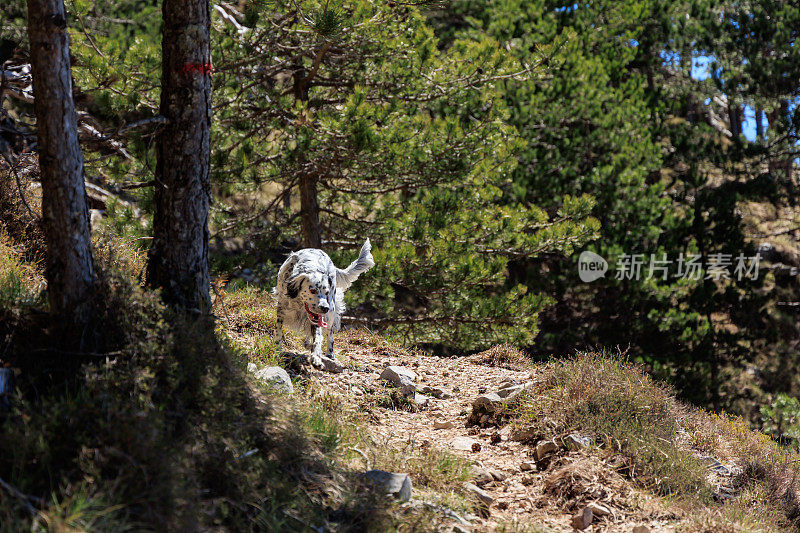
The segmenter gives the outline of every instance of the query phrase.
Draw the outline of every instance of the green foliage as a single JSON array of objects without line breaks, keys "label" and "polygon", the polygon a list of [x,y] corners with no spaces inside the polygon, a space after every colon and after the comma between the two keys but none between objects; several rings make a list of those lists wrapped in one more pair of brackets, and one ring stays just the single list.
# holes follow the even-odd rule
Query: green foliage
[{"label": "green foliage", "polygon": [[[615,259],[624,253],[675,259],[682,253],[696,253],[707,263],[711,253],[754,256],[757,243],[750,240],[740,212],[751,202],[790,205],[796,189],[786,187],[785,165],[774,164],[763,174],[763,157],[791,157],[798,149],[791,145],[793,115],[786,110],[770,114],[770,144],[762,138],[751,144],[738,134],[729,138],[712,125],[711,115],[728,112],[714,107],[726,98],[767,110],[779,109],[789,87],[770,80],[796,79],[800,63],[785,29],[765,13],[779,11],[784,20],[793,21],[800,11],[767,1],[749,5],[721,2],[664,3],[638,0],[569,6],[549,1],[496,0],[487,3],[454,2],[444,14],[433,14],[431,20],[446,43],[458,38],[484,39],[487,35],[503,43],[522,62],[537,54],[546,58],[549,73],[538,80],[508,80],[502,92],[512,124],[527,144],[519,153],[506,201],[530,201],[549,211],[557,208],[565,194],[586,193],[596,199],[592,213],[603,223],[599,238],[586,247],[609,260],[612,273],[588,286],[579,280],[573,259],[556,256],[533,260],[522,258],[512,264],[516,277],[532,291],[553,297],[558,303],[542,314],[542,331],[532,348],[537,353],[560,355],[585,346],[630,346],[633,354],[663,377],[669,378],[694,402],[720,404],[723,388],[730,408],[742,396],[735,383],[725,384],[722,376],[739,374],[743,366],[762,357],[752,346],[762,346],[767,360],[784,352],[781,344],[799,333],[776,308],[775,300],[795,299],[797,287],[780,294],[766,292],[766,278],[723,281],[680,279],[672,269],[668,279],[614,280]],[[711,77],[704,81],[691,78],[693,60],[703,55],[712,56]],[[765,50],[787,49],[780,59]]]},{"label": "green foliage", "polygon": [[761,407],[760,412],[762,419],[762,427],[764,431],[780,442],[790,444],[796,447],[800,444],[800,401],[796,398],[783,394],[778,394],[774,400],[769,404]]},{"label": "green foliage", "polygon": [[[215,175],[219,183],[237,174],[237,187],[278,186],[280,191],[261,213],[272,220],[279,235],[298,238],[299,220],[314,216],[307,210],[298,212],[286,201],[306,180],[316,189],[325,246],[340,264],[348,263],[351,250],[337,251],[335,244],[351,249],[356,234],[372,238],[377,265],[353,290],[353,299],[375,301],[374,308],[359,318],[374,326],[386,328],[409,342],[470,349],[503,340],[528,343],[537,332],[537,315],[551,300],[508,281],[508,259],[557,252],[568,254],[595,236],[599,223],[588,216],[592,202],[590,197],[563,195],[559,201],[560,211],[552,216],[524,201],[510,204],[503,199],[516,165],[516,154],[523,146],[515,130],[507,125],[508,111],[502,100],[502,89],[507,80],[524,80],[542,75],[505,52],[491,37],[455,42],[443,53],[418,9],[355,1],[322,6],[310,1],[299,4],[304,18],[282,26],[269,19],[258,21],[238,49],[216,60],[224,73],[218,79],[220,151],[229,154],[229,168]],[[254,55],[256,43],[275,38],[309,52],[302,66],[279,55],[266,64]],[[232,27],[224,26],[221,41],[239,39]],[[261,81],[249,84],[245,91],[235,80],[255,76]],[[244,115],[256,126],[241,127]],[[327,39],[318,43],[315,33]]]}]

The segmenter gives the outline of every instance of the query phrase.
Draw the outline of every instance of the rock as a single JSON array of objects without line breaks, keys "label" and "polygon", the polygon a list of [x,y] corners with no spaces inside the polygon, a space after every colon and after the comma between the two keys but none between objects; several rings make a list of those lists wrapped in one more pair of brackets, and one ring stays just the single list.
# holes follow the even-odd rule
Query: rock
[{"label": "rock", "polygon": [[528,426],[526,427],[511,427],[509,434],[509,438],[514,441],[521,442],[527,442],[532,441],[537,438],[540,434],[532,427]]},{"label": "rock", "polygon": [[423,407],[427,406],[430,400],[429,397],[422,394],[415,393],[413,397],[413,403],[419,407]]},{"label": "rock", "polygon": [[403,501],[410,501],[412,492],[412,483],[410,478],[407,474],[399,473],[392,473],[380,470],[371,470],[362,475],[371,484],[383,490],[388,494],[393,496]]},{"label": "rock", "polygon": [[577,530],[581,530],[585,529],[591,525],[593,519],[593,515],[591,510],[587,506],[573,516],[571,522],[572,527]]},{"label": "rock", "polygon": [[247,372],[252,373],[254,373],[258,371],[258,367],[253,363],[251,362],[247,364]]},{"label": "rock", "polygon": [[389,365],[384,369],[380,375],[380,379],[387,381],[396,387],[404,388],[407,387],[415,387],[416,373],[406,368],[399,366]]},{"label": "rock", "polygon": [[457,437],[452,440],[451,445],[454,449],[462,451],[472,451],[475,444],[479,444],[476,440],[466,437]]},{"label": "rock", "polygon": [[472,443],[472,447],[471,451],[473,452],[477,452],[481,451],[482,447],[481,443],[477,442]]},{"label": "rock", "polygon": [[650,528],[644,525],[638,525],[640,526],[635,526],[632,531],[632,533],[650,533]]},{"label": "rock", "polygon": [[495,412],[501,410],[503,406],[502,398],[496,393],[488,393],[478,397],[472,402],[473,412],[480,410],[486,412]]},{"label": "rock", "polygon": [[429,394],[438,399],[448,399],[452,397],[452,395],[442,389],[437,388],[426,385],[419,389],[421,393],[425,394]]},{"label": "rock", "polygon": [[333,373],[342,373],[344,370],[344,366],[337,360],[323,356],[319,359],[321,359],[325,371]]},{"label": "rock", "polygon": [[520,384],[518,385],[512,385],[505,387],[501,388],[496,394],[501,398],[506,398],[510,396],[520,392],[525,389],[525,385]]},{"label": "rock", "polygon": [[460,525],[457,524],[452,527],[452,533],[469,533],[471,532],[467,529],[466,529]]},{"label": "rock", "polygon": [[482,487],[483,486],[494,481],[494,478],[490,472],[483,468],[474,464],[471,469],[471,474],[475,484]]},{"label": "rock", "polygon": [[433,426],[434,424],[434,429],[450,429],[456,426],[453,422],[449,421],[435,420]]},{"label": "rock", "polygon": [[496,481],[503,481],[507,478],[506,474],[500,471],[496,470],[490,470],[489,472]]},{"label": "rock", "polygon": [[602,517],[607,516],[611,514],[611,510],[607,507],[601,504],[594,502],[590,502],[586,507],[591,510],[594,516]]},{"label": "rock", "polygon": [[590,438],[585,436],[581,436],[577,434],[571,434],[566,436],[562,439],[565,447],[569,450],[573,451],[585,448],[587,448],[592,442]]},{"label": "rock", "polygon": [[490,436],[490,440],[491,444],[497,444],[501,442],[502,440],[501,434],[499,432],[495,432]]},{"label": "rock", "polygon": [[490,507],[494,500],[489,494],[482,489],[475,485],[471,483],[464,483],[464,489],[470,494],[474,496],[486,507]]},{"label": "rock", "polygon": [[283,368],[275,366],[269,366],[261,369],[254,373],[254,377],[263,383],[270,386],[276,390],[287,393],[293,393],[294,390],[292,382],[287,372]]},{"label": "rock", "polygon": [[551,453],[556,451],[559,447],[551,440],[546,440],[538,443],[535,448],[535,457],[537,461],[541,460],[547,455]]},{"label": "rock", "polygon": [[525,471],[530,471],[536,469],[536,467],[535,463],[528,461],[523,461],[520,465],[520,470]]}]

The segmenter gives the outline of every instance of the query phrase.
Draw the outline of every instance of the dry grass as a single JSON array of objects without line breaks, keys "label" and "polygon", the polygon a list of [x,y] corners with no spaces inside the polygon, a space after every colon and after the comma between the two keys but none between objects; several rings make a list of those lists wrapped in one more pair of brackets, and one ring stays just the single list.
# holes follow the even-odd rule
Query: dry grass
[{"label": "dry grass", "polygon": [[[598,453],[621,474],[643,488],[667,497],[686,510],[691,530],[720,531],[742,528],[776,531],[797,530],[800,523],[800,478],[796,466],[800,458],[794,451],[782,448],[761,433],[752,431],[742,419],[711,415],[698,409],[689,408],[675,400],[670,390],[654,382],[642,369],[619,358],[600,354],[581,354],[572,359],[550,363],[539,370],[536,386],[518,407],[514,423],[545,436],[568,431],[578,431],[593,435],[600,446]],[[733,478],[736,497],[722,504],[711,497],[716,488],[702,455],[708,455],[741,468],[741,473]],[[575,474],[576,464],[572,463],[553,473],[548,481],[548,490],[566,499],[576,497],[572,493],[575,481],[588,477]]]},{"label": "dry grass", "polygon": [[532,368],[532,364],[529,357],[517,348],[508,344],[500,344],[482,352],[472,355],[466,359],[475,364],[504,368],[514,370],[522,370]]}]

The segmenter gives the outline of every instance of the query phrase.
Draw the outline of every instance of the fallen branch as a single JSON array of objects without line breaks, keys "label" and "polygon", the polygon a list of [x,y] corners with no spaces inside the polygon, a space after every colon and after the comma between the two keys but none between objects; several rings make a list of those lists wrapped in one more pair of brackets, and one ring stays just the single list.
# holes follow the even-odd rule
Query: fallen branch
[{"label": "fallen branch", "polygon": [[20,500],[23,504],[28,512],[32,514],[37,514],[37,509],[30,503],[33,502],[42,507],[44,502],[41,498],[24,494],[15,487],[0,478],[0,487],[10,495]]}]

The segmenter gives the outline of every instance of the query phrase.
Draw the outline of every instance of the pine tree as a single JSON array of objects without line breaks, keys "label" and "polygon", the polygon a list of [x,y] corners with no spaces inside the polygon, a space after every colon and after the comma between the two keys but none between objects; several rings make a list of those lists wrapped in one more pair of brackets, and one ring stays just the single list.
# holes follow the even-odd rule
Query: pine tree
[{"label": "pine tree", "polygon": [[[508,114],[501,95],[508,81],[541,76],[537,64],[545,55],[517,62],[490,38],[455,43],[443,54],[418,8],[360,1],[335,7],[304,1],[299,10],[264,19],[257,11],[246,12],[243,22],[249,29],[226,26],[231,44],[219,46],[227,54],[221,59],[220,124],[225,133],[214,159],[226,167],[215,178],[238,188],[250,180],[253,187],[276,187],[271,204],[240,219],[248,223],[260,217],[284,228],[284,238],[297,234],[304,245],[321,246],[344,262],[364,234],[373,239],[377,267],[352,291],[375,306],[358,319],[373,326],[387,327],[410,342],[473,348],[501,340],[530,340],[537,332],[537,314],[549,300],[507,280],[508,259],[561,251],[567,253],[593,235],[598,222],[586,216],[592,204],[588,197],[563,195],[557,212],[547,213],[531,205],[503,202],[521,143],[514,129],[506,125]],[[299,211],[290,199],[300,196]]]},{"label": "pine tree", "polygon": [[81,150],[78,143],[77,120],[73,100],[67,24],[62,0],[28,0],[28,29],[34,90],[39,162],[42,188],[42,209],[48,251],[47,258],[48,296],[52,313],[71,322],[85,323],[89,316],[89,301],[95,276]]}]

